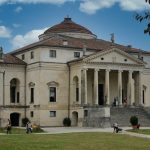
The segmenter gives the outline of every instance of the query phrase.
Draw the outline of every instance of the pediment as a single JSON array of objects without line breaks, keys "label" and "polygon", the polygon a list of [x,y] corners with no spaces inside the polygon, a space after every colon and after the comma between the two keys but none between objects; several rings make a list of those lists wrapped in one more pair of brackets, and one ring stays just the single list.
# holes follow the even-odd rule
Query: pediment
[{"label": "pediment", "polygon": [[144,65],[144,62],[143,62],[135,57],[119,49],[115,48],[112,49],[104,51],[98,52],[90,56],[89,56],[83,60],[84,62],[93,63],[109,63],[124,64],[129,64],[140,65]]}]

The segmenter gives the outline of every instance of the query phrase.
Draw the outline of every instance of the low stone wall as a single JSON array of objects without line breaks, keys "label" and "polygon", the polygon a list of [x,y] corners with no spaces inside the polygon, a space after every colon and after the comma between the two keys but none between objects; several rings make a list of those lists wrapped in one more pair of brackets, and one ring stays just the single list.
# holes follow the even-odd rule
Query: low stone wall
[{"label": "low stone wall", "polygon": [[87,108],[84,108],[84,113],[85,111],[84,115],[83,124],[84,127],[102,127],[100,128],[110,127],[110,108],[108,107],[99,107],[97,108],[91,107]]}]

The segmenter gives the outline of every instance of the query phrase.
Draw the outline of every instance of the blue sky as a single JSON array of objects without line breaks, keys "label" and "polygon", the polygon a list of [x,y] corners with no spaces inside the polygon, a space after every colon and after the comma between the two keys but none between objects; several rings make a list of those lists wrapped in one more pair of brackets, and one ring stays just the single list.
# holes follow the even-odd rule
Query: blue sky
[{"label": "blue sky", "polygon": [[135,12],[141,12],[146,9],[150,9],[150,6],[145,4],[144,0],[0,0],[0,44],[3,48],[5,53],[9,52],[13,50],[38,40],[38,35],[43,33],[46,29],[60,22],[68,15],[77,23],[86,27],[89,29],[101,39],[110,41],[110,34],[115,32],[115,42],[120,44],[127,45],[132,45],[133,47],[142,49],[150,51],[150,35],[145,35],[143,31],[146,26],[146,22],[138,23],[134,18]]}]

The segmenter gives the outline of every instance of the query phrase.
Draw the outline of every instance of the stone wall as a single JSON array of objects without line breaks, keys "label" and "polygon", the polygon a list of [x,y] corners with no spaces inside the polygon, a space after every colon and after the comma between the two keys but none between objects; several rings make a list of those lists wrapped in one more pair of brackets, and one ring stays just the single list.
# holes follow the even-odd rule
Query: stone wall
[{"label": "stone wall", "polygon": [[99,107],[95,108],[97,107],[93,108],[95,107],[89,107],[91,108],[86,108],[84,109],[84,113],[83,126],[86,127],[110,127],[110,108],[108,107]]}]

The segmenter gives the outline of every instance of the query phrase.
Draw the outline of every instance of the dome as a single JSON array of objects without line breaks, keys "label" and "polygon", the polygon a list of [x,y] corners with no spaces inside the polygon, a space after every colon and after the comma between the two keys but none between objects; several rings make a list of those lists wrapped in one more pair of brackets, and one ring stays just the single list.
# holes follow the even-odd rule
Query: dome
[{"label": "dome", "polygon": [[96,38],[96,37],[91,31],[84,27],[80,25],[75,23],[76,22],[73,22],[71,18],[67,17],[65,18],[64,19],[61,23],[60,23],[51,27],[44,32],[44,34],[40,35],[39,38],[45,38],[51,36],[49,35],[59,34],[73,37],[80,38],[87,38],[85,39],[89,38],[87,39],[92,38]]}]

